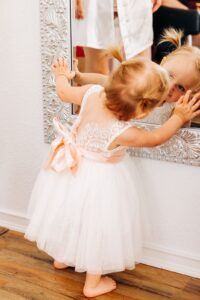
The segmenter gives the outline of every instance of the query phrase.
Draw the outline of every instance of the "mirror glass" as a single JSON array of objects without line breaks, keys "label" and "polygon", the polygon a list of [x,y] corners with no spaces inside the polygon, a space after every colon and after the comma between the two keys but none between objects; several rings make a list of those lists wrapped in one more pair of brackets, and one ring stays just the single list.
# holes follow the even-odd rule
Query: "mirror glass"
[{"label": "mirror glass", "polygon": [[[108,59],[105,67],[105,56],[100,55],[96,58],[98,51],[93,51],[88,54],[84,44],[76,47],[73,40],[78,38],[78,30],[74,25],[75,21],[80,25],[84,18],[75,19],[75,9],[74,5],[76,0],[63,0],[51,1],[47,4],[46,0],[40,0],[40,21],[42,72],[43,106],[44,130],[44,142],[51,143],[55,137],[55,133],[52,120],[56,114],[61,122],[73,124],[74,119],[78,112],[77,108],[73,109],[71,104],[64,104],[60,100],[56,93],[55,86],[55,82],[51,70],[51,65],[55,57],[66,57],[69,65],[72,63],[72,58],[77,57],[79,61],[79,67],[82,72],[89,71],[86,66],[104,69],[103,71],[98,69],[96,72],[106,72],[100,76],[107,76],[113,69],[117,67],[118,63],[112,59]],[[106,37],[107,45],[97,45],[93,50],[100,48],[106,49],[109,46],[121,46],[125,59],[131,58],[136,45],[152,40],[154,30],[154,38],[161,33],[155,30],[160,30],[155,18],[153,18],[154,27],[152,27],[152,16],[162,13],[162,17],[158,15],[157,20],[162,21],[165,16],[165,20],[168,24],[176,19],[178,25],[182,19],[187,17],[187,23],[184,22],[186,36],[190,44],[196,45],[198,53],[199,41],[199,10],[186,8],[181,10],[182,18],[174,17],[177,12],[177,8],[161,7],[152,15],[152,2],[155,0],[117,0],[114,4],[113,0],[82,0],[82,3],[89,3],[94,7],[84,12],[89,12],[92,22],[89,26],[91,32],[90,37],[97,37],[96,43]],[[176,135],[165,144],[154,148],[135,148],[129,149],[130,155],[137,157],[148,158],[186,164],[196,166],[200,166],[200,139],[199,120],[193,120],[187,127],[179,130]],[[172,83],[176,82],[176,86],[182,93],[184,88],[191,88],[191,82],[195,73],[193,68],[191,75],[192,62],[185,59],[177,62],[177,58],[170,64],[167,61],[165,67],[172,78]],[[160,126],[170,115],[173,109],[173,105],[172,101],[168,101],[164,107],[157,108],[148,118],[137,122],[136,126],[152,130]],[[134,24],[128,24],[133,21],[142,26],[146,24],[145,32],[141,37],[141,30],[136,29]],[[152,47],[151,51],[146,51],[145,55],[149,55],[152,51],[152,57],[156,62],[160,60],[159,55],[156,58],[155,47]],[[110,24],[113,33],[109,34],[107,21],[110,17]],[[145,47],[140,47],[136,52],[144,51]],[[131,32],[135,37],[135,41],[130,38]],[[176,65],[176,73],[170,69]],[[97,36],[97,28],[102,30]],[[200,76],[198,75],[196,84],[198,85]],[[169,98],[172,98],[173,93],[169,92]],[[185,67],[187,71],[179,70]],[[127,33],[124,28],[129,28]],[[192,1],[193,5],[198,2]],[[177,0],[178,6],[181,2]],[[97,4],[98,9],[94,10]],[[103,30],[103,25],[107,28]],[[86,63],[87,56],[89,62]],[[171,3],[176,0],[170,0]],[[147,32],[150,27],[151,31]],[[166,1],[162,0],[162,4]],[[163,54],[167,57],[167,53]],[[190,16],[188,19],[188,12]]]},{"label": "mirror glass", "polygon": [[[164,43],[156,47],[165,28],[173,27],[184,32],[182,42],[189,44],[191,46],[200,47],[200,9],[198,1],[173,0],[169,1],[165,0],[162,1],[162,6],[156,10],[153,14],[150,6],[157,1],[137,1],[103,0],[73,0],[74,6],[72,9],[72,16],[74,55],[78,60],[78,64],[80,72],[86,72],[99,73],[108,75],[119,63],[105,55],[105,50],[111,47],[120,47],[123,53],[124,59],[129,59],[139,54],[151,58],[156,62],[161,64],[169,73],[171,78],[171,85],[167,99],[163,106],[157,108],[146,118],[140,121],[150,124],[163,124],[171,115],[173,111],[175,103],[188,89],[196,90],[200,89],[200,79],[199,72],[194,62],[195,54],[187,55],[183,54],[163,62],[173,47],[168,43]],[[184,126],[189,127],[200,128],[200,116]],[[150,47],[152,39],[154,33],[154,44]],[[153,17],[153,26],[151,26],[152,22]],[[74,109],[75,113],[78,110]]]}]

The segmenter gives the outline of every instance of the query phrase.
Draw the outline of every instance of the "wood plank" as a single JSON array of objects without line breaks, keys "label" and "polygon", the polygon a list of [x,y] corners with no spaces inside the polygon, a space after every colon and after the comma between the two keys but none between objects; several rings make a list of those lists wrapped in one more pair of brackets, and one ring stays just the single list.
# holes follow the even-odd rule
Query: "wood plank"
[{"label": "wood plank", "polygon": [[0,251],[0,275],[9,275],[14,277],[19,280],[24,280],[30,283],[32,283],[40,287],[47,288],[52,291],[56,291],[67,296],[72,296],[76,295],[76,297],[80,297],[82,294],[82,286],[83,286],[82,282],[76,280],[67,272],[58,272],[52,268],[49,267],[45,262],[41,262],[9,250],[5,249],[5,250]]},{"label": "wood plank", "polygon": [[[54,270],[53,266],[49,266],[44,262],[38,262],[33,259],[11,251],[6,249],[0,252],[0,276],[15,276],[15,279],[31,283],[40,288],[47,288],[49,292],[53,291],[60,295],[63,294],[69,297],[76,299],[80,299],[84,298],[82,293],[82,289],[84,284],[85,274],[74,272],[71,268],[64,270]],[[113,299],[120,300],[125,298],[117,294],[113,293],[109,297],[109,294],[102,296],[101,300],[108,299]],[[135,299],[128,296],[126,299],[129,300]]]},{"label": "wood plank", "polygon": [[21,296],[11,293],[5,290],[0,289],[0,299],[3,300],[26,300],[28,299]]},{"label": "wood plank", "polygon": [[3,227],[0,226],[0,235],[2,235],[7,232],[8,232],[9,228],[8,230],[7,228]]},{"label": "wood plank", "polygon": [[53,261],[51,257],[46,254],[46,253],[42,251],[37,248],[36,243],[28,241],[29,240],[24,239],[22,234],[21,233],[15,234],[14,235],[9,232],[4,235],[0,237],[0,249],[9,249],[22,254],[35,258],[39,260],[45,261],[50,263]]},{"label": "wood plank", "polygon": [[190,276],[185,275],[174,272],[168,271],[164,269],[153,267],[148,265],[140,264],[133,270],[131,271],[125,271],[125,273],[132,275],[139,279],[144,280],[152,279],[157,282],[159,282],[163,284],[177,288],[183,288],[190,278]]},{"label": "wood plank", "polygon": [[[34,243],[24,239],[22,232],[9,231],[0,236],[0,299],[5,300],[13,299],[18,300],[18,299],[51,300],[74,299],[79,300],[86,299],[82,293],[85,277],[85,273],[76,273],[73,268],[68,268],[64,270],[55,270],[52,265],[53,259],[44,252],[38,249]],[[192,277],[141,264],[137,264],[135,270],[111,274],[110,276],[117,281],[117,289],[110,293],[92,299],[111,300],[190,300],[200,300],[200,280]],[[15,294],[16,298],[8,298]]]},{"label": "wood plank", "polygon": [[15,300],[17,297],[24,299],[33,299],[42,300],[46,299],[51,300],[69,300],[74,299],[74,298],[63,295],[60,293],[54,292],[44,287],[41,287],[30,282],[31,281],[22,280],[15,277],[14,279],[10,277],[12,276],[7,275],[3,275],[3,277],[6,282],[3,287],[0,288],[0,294],[1,296],[1,292],[5,292],[9,295],[7,296],[14,295],[15,295]]},{"label": "wood plank", "polygon": [[[135,276],[131,274],[127,274],[123,272],[118,274],[113,274],[112,277],[115,280],[119,283],[121,283],[122,287],[126,286],[126,290],[128,290],[128,287],[137,289],[137,293],[138,295],[140,290],[143,294],[147,294],[148,292],[149,298],[150,299],[166,299],[170,298],[173,294],[177,292],[179,289],[168,286],[164,284],[160,284],[157,277],[157,282],[156,282],[150,278],[142,279]],[[153,296],[155,298],[152,298],[152,294]]]}]

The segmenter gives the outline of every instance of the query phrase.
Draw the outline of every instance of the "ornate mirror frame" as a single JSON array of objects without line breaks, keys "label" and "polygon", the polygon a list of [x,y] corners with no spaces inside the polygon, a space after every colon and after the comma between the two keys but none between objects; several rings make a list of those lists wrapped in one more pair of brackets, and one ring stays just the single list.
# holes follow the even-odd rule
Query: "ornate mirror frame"
[{"label": "ornate mirror frame", "polygon": [[[52,120],[56,113],[62,121],[70,121],[73,117],[71,104],[64,105],[58,98],[55,91],[55,83],[51,73],[51,63],[55,57],[63,56],[67,58],[69,64],[71,65],[72,57],[72,26],[71,22],[72,0],[40,0],[41,35],[41,46],[42,68],[43,102],[44,128],[44,138],[46,143],[50,143],[54,137],[54,132],[52,124]],[[182,163],[196,166],[200,166],[200,129],[188,128],[183,128],[169,141],[163,145],[153,148],[137,148],[129,150],[130,155],[133,156],[161,160]],[[132,122],[140,127],[151,130],[160,126],[157,125],[149,124],[140,122]]]}]

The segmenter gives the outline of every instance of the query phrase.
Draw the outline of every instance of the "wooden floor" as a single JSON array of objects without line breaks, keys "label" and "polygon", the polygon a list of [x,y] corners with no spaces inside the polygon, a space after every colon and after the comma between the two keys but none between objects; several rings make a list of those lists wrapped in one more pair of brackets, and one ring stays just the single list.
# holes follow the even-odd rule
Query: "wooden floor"
[{"label": "wooden floor", "polygon": [[[24,299],[43,300],[86,299],[82,293],[85,273],[75,273],[72,268],[61,270],[55,270],[52,266],[52,258],[37,249],[34,243],[29,242],[23,238],[24,234],[0,228],[0,300],[20,300]],[[200,300],[200,279],[198,279],[141,264],[138,264],[135,270],[112,274],[111,276],[117,281],[117,289],[111,293],[94,298],[92,299],[111,300],[159,300],[163,299],[180,300]]]}]

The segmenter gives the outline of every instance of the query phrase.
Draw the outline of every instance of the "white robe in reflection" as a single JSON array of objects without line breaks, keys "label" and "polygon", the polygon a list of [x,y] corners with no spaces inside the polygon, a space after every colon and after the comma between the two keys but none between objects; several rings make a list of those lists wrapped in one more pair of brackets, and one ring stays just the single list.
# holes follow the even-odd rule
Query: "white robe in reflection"
[{"label": "white robe in reflection", "polygon": [[[113,0],[84,0],[84,9],[85,15],[84,19],[78,20],[74,18],[73,27],[73,42],[74,46],[82,46],[100,49],[106,49],[112,46],[119,46],[119,42],[115,35],[115,25]],[[126,59],[128,59],[136,55],[151,46],[153,42],[152,15],[152,5],[151,0],[117,0],[117,6],[122,43],[124,48]]]}]

